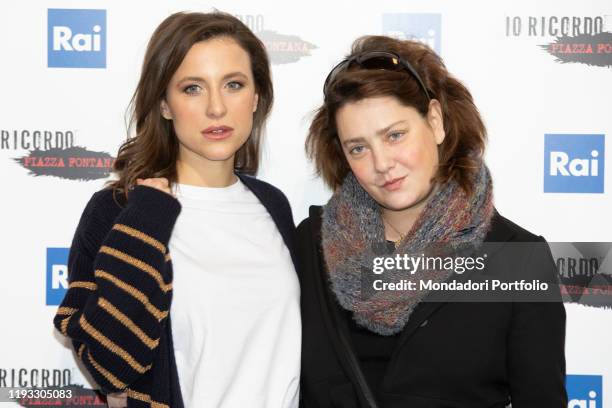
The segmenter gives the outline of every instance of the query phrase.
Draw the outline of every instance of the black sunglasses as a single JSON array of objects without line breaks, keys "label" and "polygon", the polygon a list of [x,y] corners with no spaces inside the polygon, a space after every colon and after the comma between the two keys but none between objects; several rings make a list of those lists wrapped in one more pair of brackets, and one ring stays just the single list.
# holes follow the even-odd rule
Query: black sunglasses
[{"label": "black sunglasses", "polygon": [[328,75],[325,81],[323,90],[325,99],[327,99],[327,92],[331,83],[339,73],[356,65],[363,69],[369,70],[378,69],[394,71],[405,71],[411,74],[418,83],[430,102],[431,98],[424,83],[414,68],[405,60],[395,53],[384,51],[370,51],[355,55],[342,61],[333,68]]}]

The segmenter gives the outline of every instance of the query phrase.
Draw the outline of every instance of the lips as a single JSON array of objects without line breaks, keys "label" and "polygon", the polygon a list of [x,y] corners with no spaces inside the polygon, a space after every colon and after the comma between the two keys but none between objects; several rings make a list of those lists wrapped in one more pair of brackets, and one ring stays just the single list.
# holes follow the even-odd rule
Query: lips
[{"label": "lips", "polygon": [[388,191],[395,191],[401,188],[402,183],[405,178],[405,176],[401,177],[390,180],[386,182],[381,186]]},{"label": "lips", "polygon": [[220,140],[230,137],[234,129],[230,127],[226,126],[210,126],[201,132],[204,137],[208,139],[215,140]]}]

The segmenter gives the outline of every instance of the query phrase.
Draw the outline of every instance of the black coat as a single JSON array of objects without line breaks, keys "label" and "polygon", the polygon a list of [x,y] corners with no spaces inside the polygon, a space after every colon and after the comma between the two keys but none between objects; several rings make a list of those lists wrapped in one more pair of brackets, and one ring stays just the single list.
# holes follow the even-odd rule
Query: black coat
[{"label": "black coat", "polygon": [[[398,339],[378,394],[374,396],[363,375],[351,344],[347,314],[337,302],[329,286],[321,249],[321,207],[310,207],[310,216],[298,226],[298,257],[300,266],[303,336],[302,359],[302,403],[305,408],[349,407],[422,408],[504,408],[511,398],[513,408],[566,408],[564,340],[565,336],[565,311],[562,303],[516,303],[512,302],[482,303],[471,302],[421,303],[416,307]],[[485,242],[533,242],[544,241],[496,213]],[[552,259],[548,252],[543,262],[551,264]]]}]

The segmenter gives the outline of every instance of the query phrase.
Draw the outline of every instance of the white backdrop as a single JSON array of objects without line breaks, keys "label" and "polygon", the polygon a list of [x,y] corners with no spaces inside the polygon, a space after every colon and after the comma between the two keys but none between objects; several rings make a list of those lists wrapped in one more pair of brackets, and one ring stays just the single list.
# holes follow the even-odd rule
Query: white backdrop
[{"label": "white backdrop", "polygon": [[[223,10],[240,17],[265,41],[271,55],[276,104],[268,124],[263,162],[259,177],[283,189],[292,204],[296,224],[307,215],[308,205],[325,203],[330,194],[314,175],[302,149],[311,116],[322,100],[322,84],[329,70],[344,56],[355,37],[367,34],[387,34],[424,40],[436,48],[450,70],[470,88],[489,130],[487,161],[493,176],[496,208],[505,216],[551,241],[611,241],[612,224],[609,173],[605,167],[611,155],[603,149],[598,150],[599,174],[562,179],[567,190],[589,178],[603,183],[603,193],[545,193],[545,133],[564,142],[563,135],[596,135],[603,144],[612,131],[612,33],[612,5],[609,0],[561,1],[424,1],[328,2],[218,1],[50,1],[1,2],[0,6],[0,169],[4,189],[1,216],[4,267],[0,287],[0,308],[4,323],[0,340],[0,387],[9,387],[20,374],[29,381],[46,370],[69,370],[72,382],[90,387],[51,324],[56,307],[52,297],[61,295],[63,280],[53,283],[52,276],[62,278],[62,266],[47,256],[47,248],[68,248],[79,217],[89,197],[102,186],[105,179],[75,180],[60,172],[59,178],[44,163],[36,177],[15,159],[30,155],[34,147],[25,145],[35,131],[73,133],[73,145],[114,157],[125,134],[124,114],[137,81],[147,41],[157,25],[172,12]],[[604,388],[593,397],[574,387],[570,392],[574,407],[612,407],[612,310],[569,304],[567,308],[567,374],[592,376],[584,379],[595,387],[600,378]],[[47,34],[52,21],[49,9],[85,9],[105,10],[105,22],[98,33],[105,46],[105,68],[52,68]],[[563,36],[574,37],[585,33],[605,45],[591,54],[581,54],[582,62],[563,63],[541,47]],[[48,148],[57,147],[67,155],[78,153],[52,144]],[[582,29],[580,33],[572,32],[574,22]]]}]

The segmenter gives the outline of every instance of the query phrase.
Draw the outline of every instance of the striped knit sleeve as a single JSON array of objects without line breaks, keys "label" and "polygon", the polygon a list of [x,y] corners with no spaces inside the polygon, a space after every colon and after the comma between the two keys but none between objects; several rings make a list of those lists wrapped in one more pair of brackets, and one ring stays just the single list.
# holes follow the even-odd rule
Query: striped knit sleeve
[{"label": "striped knit sleeve", "polygon": [[[130,384],[150,369],[162,330],[162,325],[167,321],[172,287],[171,267],[167,247],[175,221],[180,211],[180,203],[170,195],[150,187],[138,186],[130,194],[128,203],[115,219],[110,231],[88,217],[95,219],[94,211],[86,210],[80,222],[70,251],[68,268],[69,278],[69,289],[53,320],[56,328],[73,340],[76,353],[104,392],[114,392],[126,389]],[[97,234],[105,234],[100,245],[96,245],[97,253],[87,250],[87,237]]]}]

